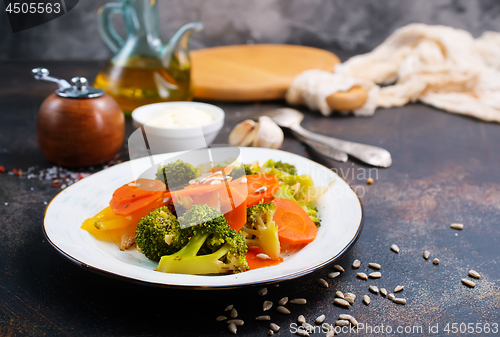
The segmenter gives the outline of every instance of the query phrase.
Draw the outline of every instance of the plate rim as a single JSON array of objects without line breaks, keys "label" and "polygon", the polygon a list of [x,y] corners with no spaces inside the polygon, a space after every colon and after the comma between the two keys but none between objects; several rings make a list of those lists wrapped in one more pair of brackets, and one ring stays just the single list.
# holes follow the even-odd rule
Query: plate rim
[{"label": "plate rim", "polygon": [[[339,253],[327,260],[306,269],[298,271],[293,274],[268,280],[255,281],[234,285],[221,285],[201,286],[197,285],[169,284],[147,281],[124,275],[120,275],[111,271],[89,265],[83,262],[67,253],[59,247],[51,240],[47,233],[46,226],[46,214],[50,205],[65,189],[62,190],[55,195],[46,206],[44,213],[44,218],[42,226],[43,233],[48,242],[61,256],[80,267],[96,274],[123,281],[153,287],[172,289],[195,290],[224,290],[244,288],[266,285],[295,279],[310,274],[331,264],[342,258],[352,247],[358,239],[364,226],[364,211],[362,203],[359,197],[353,188],[344,178],[337,174],[337,177],[343,180],[353,192],[359,204],[361,216],[355,235],[342,249]],[[291,152],[286,152],[302,158],[324,167],[329,170],[326,166],[311,159]],[[127,161],[94,173],[90,176],[96,175],[116,166],[129,163]],[[69,186],[79,183],[85,179],[82,179]],[[187,152],[185,151],[171,153],[173,154]],[[140,158],[134,160],[142,159]]]}]

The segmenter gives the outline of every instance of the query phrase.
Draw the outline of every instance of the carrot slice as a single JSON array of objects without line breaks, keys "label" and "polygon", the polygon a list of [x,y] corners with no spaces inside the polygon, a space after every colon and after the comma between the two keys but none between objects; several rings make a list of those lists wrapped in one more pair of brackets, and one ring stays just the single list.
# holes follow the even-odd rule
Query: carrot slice
[{"label": "carrot slice", "polygon": [[115,204],[124,204],[133,202],[145,197],[149,197],[156,192],[166,191],[166,186],[162,182],[157,180],[143,179],[138,179],[119,188],[113,193],[113,199]]},{"label": "carrot slice", "polygon": [[262,259],[257,257],[258,254],[263,253],[263,250],[259,247],[254,247],[256,248],[251,248],[247,250],[246,257],[247,261],[250,268],[250,270],[255,269],[272,266],[276,265],[282,262],[284,258],[280,257],[276,259]]},{"label": "carrot slice", "polygon": [[190,196],[199,195],[212,192],[222,188],[226,185],[222,184],[214,185],[207,185],[203,184],[199,185],[198,184],[194,184],[192,185],[187,186],[183,189],[174,191],[170,191],[170,195],[171,194],[175,196]]},{"label": "carrot slice", "polygon": [[292,245],[300,245],[310,243],[315,239],[318,229],[303,208],[296,202],[292,200],[281,198],[276,198],[271,202],[276,205],[276,210],[273,219],[278,226],[278,234],[279,240]]},{"label": "carrot slice", "polygon": [[227,198],[221,198],[221,211],[229,225],[232,229],[238,232],[245,224],[247,220],[247,214],[246,210],[247,208],[246,199],[241,195],[239,191],[229,186]]},{"label": "carrot slice", "polygon": [[247,204],[247,208],[262,202],[264,203],[268,202],[272,199],[279,188],[279,182],[275,175],[267,174],[257,174],[253,175],[247,175],[244,177],[239,178],[233,181],[231,181],[230,186],[235,188],[240,191],[241,194],[244,195],[240,190],[245,186],[240,182],[243,178],[247,179],[247,197],[246,196]]},{"label": "carrot slice", "polygon": [[[156,201],[163,198],[165,192],[165,188],[162,190],[157,190],[162,187],[156,188],[155,186],[155,190],[147,190],[140,188],[134,182],[125,185],[119,188],[114,193],[110,205],[113,212],[117,215],[127,216],[142,210],[145,209]],[[152,185],[155,181],[150,181]],[[140,180],[144,181],[145,179]]]}]

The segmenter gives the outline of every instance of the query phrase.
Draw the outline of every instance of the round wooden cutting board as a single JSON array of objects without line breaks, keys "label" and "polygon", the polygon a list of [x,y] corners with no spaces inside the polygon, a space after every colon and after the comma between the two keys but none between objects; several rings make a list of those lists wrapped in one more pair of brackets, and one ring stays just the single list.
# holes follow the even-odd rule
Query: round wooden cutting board
[{"label": "round wooden cutting board", "polygon": [[225,46],[191,51],[192,69],[192,77],[195,88],[194,97],[200,99],[227,101],[247,101],[283,99],[288,88],[295,76],[309,69],[319,69],[329,71],[333,71],[334,66],[340,62],[339,58],[333,53],[323,50],[305,46],[262,44],[258,45],[247,45]]}]

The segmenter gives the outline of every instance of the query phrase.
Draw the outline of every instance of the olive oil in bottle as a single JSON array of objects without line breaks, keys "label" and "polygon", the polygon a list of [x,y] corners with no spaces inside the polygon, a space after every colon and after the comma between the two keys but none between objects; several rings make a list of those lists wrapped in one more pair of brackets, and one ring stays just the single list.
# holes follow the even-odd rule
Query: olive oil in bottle
[{"label": "olive oil in bottle", "polygon": [[104,67],[98,75],[95,80],[94,86],[104,90],[114,98],[123,110],[125,114],[129,114],[138,107],[143,105],[160,102],[192,100],[193,94],[190,77],[190,66],[182,68],[174,57],[168,68],[164,68],[162,61],[154,58],[145,58],[135,57],[127,60],[119,65],[111,61]]}]

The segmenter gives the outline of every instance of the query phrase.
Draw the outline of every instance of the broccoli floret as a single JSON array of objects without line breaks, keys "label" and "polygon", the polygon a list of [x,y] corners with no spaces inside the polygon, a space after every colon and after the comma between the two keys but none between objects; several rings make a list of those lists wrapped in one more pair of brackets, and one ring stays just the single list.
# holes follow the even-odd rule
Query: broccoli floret
[{"label": "broccoli floret", "polygon": [[321,221],[317,215],[318,209],[310,202],[307,204],[301,202],[299,204],[306,212],[310,218],[318,228],[321,224]]},{"label": "broccoli floret", "polygon": [[243,237],[229,227],[222,213],[206,205],[193,205],[179,220],[183,227],[181,231],[191,237],[190,239],[180,250],[173,254],[162,256],[156,270],[162,272],[188,274],[218,274],[231,272],[241,272],[249,269],[246,258],[247,246]]},{"label": "broccoli floret", "polygon": [[297,173],[295,166],[281,161],[275,162],[275,161],[271,159],[264,163],[263,167],[271,168],[279,171],[287,173],[291,175],[296,175]]},{"label": "broccoli floret", "polygon": [[272,219],[277,207],[271,203],[266,204],[261,204],[255,205],[247,209],[247,222],[239,232],[245,235],[247,246],[259,246],[267,255],[273,259],[279,258],[280,250],[280,244],[278,236],[278,227]]},{"label": "broccoli floret", "polygon": [[276,193],[275,192],[274,198],[281,198],[288,199],[296,201],[294,197],[294,191],[290,185],[283,183],[281,183],[279,188]]},{"label": "broccoli floret", "polygon": [[157,180],[160,180],[165,183],[168,190],[180,187],[189,184],[189,181],[196,178],[200,175],[197,169],[192,165],[179,160],[175,162],[164,165],[160,165],[157,172],[156,177]]},{"label": "broccoli floret", "polygon": [[167,205],[151,212],[146,216],[141,219],[137,225],[135,240],[138,247],[147,258],[157,261],[164,255],[174,253],[184,246],[187,241],[187,236],[183,236],[180,232],[180,227],[179,222],[175,216],[170,212]]},{"label": "broccoli floret", "polygon": [[241,177],[246,175],[246,168],[244,164],[239,165],[241,166],[234,166],[229,176],[233,178],[233,180]]},{"label": "broccoli floret", "polygon": [[255,162],[249,165],[244,164],[245,170],[246,175],[250,175],[259,174],[260,172],[260,167],[258,161]]}]

